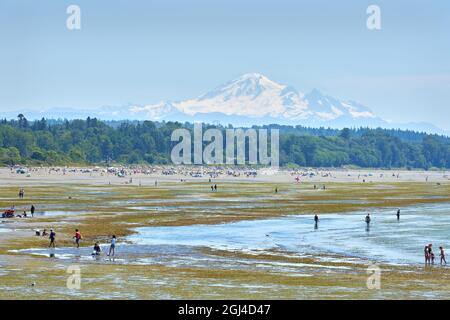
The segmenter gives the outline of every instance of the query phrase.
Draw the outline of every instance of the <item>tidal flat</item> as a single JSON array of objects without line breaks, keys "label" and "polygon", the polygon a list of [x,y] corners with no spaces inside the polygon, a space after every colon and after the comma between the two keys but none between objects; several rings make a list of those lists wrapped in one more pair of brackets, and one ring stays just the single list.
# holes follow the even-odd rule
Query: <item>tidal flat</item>
[{"label": "tidal flat", "polygon": [[[438,246],[448,247],[450,243],[450,184],[428,182],[326,182],[326,190],[314,189],[314,182],[217,181],[218,191],[211,191],[208,180],[193,180],[188,182],[162,181],[156,186],[152,184],[69,183],[65,181],[41,183],[37,180],[25,187],[25,199],[17,199],[19,184],[0,187],[0,207],[6,209],[14,205],[18,213],[34,205],[37,211],[33,218],[0,219],[0,299],[309,299],[407,299],[450,298],[450,273],[448,267],[439,265]],[[67,289],[68,268],[75,265],[81,269],[81,289]],[[368,266],[380,267],[380,289],[367,289]],[[434,243],[437,258],[434,266],[423,266],[423,245]],[[48,238],[35,236],[35,230],[56,230],[56,249],[48,249]],[[114,234],[119,238],[114,259],[106,256],[110,237]],[[75,229],[79,229],[83,236],[80,248],[75,248],[73,240]],[[98,241],[104,251],[100,257],[91,257],[92,247]],[[366,229],[364,217],[369,212],[372,217],[370,231]],[[316,229],[312,218],[316,213],[321,218]],[[398,208],[402,212],[400,222],[394,217]]]}]

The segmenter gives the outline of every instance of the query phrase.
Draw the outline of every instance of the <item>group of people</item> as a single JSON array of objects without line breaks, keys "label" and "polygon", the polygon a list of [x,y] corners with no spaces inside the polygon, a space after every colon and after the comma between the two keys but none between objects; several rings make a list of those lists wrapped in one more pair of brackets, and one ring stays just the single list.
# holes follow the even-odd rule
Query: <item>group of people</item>
[{"label": "group of people", "polygon": [[[425,263],[426,265],[430,265],[434,264],[435,260],[435,256],[433,251],[432,248],[432,244],[429,244],[424,247]],[[446,261],[444,248],[441,246],[439,247],[440,253],[440,264],[442,265],[446,265]],[[367,214],[364,220],[366,220],[365,221],[367,225],[367,231],[372,220],[371,219],[370,214]],[[317,214],[315,214],[314,217],[314,221],[315,229],[318,229],[319,218]],[[399,208],[396,213],[397,220],[401,220],[400,219],[401,210]]]},{"label": "group of people", "polygon": [[[424,247],[425,265],[430,265],[434,264],[435,260],[435,255],[433,251],[432,244],[429,244]],[[441,265],[445,264],[446,266],[445,252],[443,247],[441,246],[439,247],[440,253],[440,263]]]},{"label": "group of people", "polygon": [[[15,205],[11,205],[10,209],[5,210],[1,215],[2,218],[15,218],[13,217],[22,218],[27,218],[28,214],[26,210],[23,210],[23,213],[16,214],[16,209]],[[24,188],[20,188],[18,194],[19,199],[23,199],[25,195],[25,193]],[[30,209],[31,217],[34,217],[35,210],[36,210],[35,206],[31,203]]]},{"label": "group of people", "polygon": [[[16,209],[14,205],[13,205],[10,209],[6,210],[2,213],[2,218],[15,218],[13,217],[22,218],[27,218],[28,216],[26,209],[25,211],[24,209],[22,214],[16,214]],[[30,208],[30,211],[31,217],[34,217],[34,214],[36,209],[34,205],[32,204]]]},{"label": "group of people", "polygon": [[[109,251],[110,252],[106,255],[111,257],[115,256],[116,237],[114,234],[111,239]],[[95,256],[100,256],[102,251],[100,246],[98,242],[97,241],[94,245],[92,254],[90,255]]]},{"label": "group of people", "polygon": [[[56,232],[52,228],[48,233],[46,228],[41,233],[40,229],[35,231],[36,236],[41,236],[43,237],[48,236],[50,241],[48,247],[51,248],[55,248],[56,246]],[[115,235],[112,235],[110,243],[109,254],[108,252],[107,256],[115,256],[115,251],[116,243],[117,239]],[[79,248],[80,246],[80,242],[82,238],[81,232],[77,229],[75,230],[75,234],[73,237],[76,247]],[[100,246],[98,242],[97,241],[94,245],[93,249],[92,256],[98,256],[100,255],[102,251]]]},{"label": "group of people", "polygon": [[[425,265],[433,265],[435,262],[435,255],[432,248],[432,244],[429,244],[425,246],[424,251],[425,261]],[[440,264],[442,265],[446,265],[445,253],[444,249],[441,245],[439,248],[440,252]],[[368,228],[371,221],[370,214],[367,214],[365,220],[366,221]],[[396,214],[397,220],[400,220],[400,216],[401,212],[399,208]]]}]

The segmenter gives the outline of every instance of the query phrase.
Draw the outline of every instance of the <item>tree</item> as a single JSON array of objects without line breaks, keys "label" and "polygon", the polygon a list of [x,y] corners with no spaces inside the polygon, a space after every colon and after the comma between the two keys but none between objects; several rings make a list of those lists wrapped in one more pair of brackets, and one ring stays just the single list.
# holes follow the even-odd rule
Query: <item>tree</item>
[{"label": "tree", "polygon": [[343,129],[342,129],[340,133],[340,137],[346,140],[349,140],[351,136],[351,132],[349,128],[345,128]]}]

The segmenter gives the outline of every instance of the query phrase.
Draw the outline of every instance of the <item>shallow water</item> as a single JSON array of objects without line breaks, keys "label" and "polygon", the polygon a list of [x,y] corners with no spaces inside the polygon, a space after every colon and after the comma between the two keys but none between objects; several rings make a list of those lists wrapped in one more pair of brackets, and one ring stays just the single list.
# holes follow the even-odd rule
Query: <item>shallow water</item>
[{"label": "shallow water", "polygon": [[62,216],[81,215],[88,214],[92,214],[95,212],[81,211],[70,211],[56,210],[54,211],[43,211],[35,212],[35,216],[43,216],[47,217]]},{"label": "shallow water", "polygon": [[[372,221],[368,230],[364,218],[367,212],[357,212],[321,215],[317,229],[311,216],[294,216],[211,225],[201,225],[166,227],[151,227],[137,228],[135,234],[122,240],[117,249],[119,257],[114,262],[140,264],[160,264],[174,266],[190,266],[222,268],[267,268],[292,272],[298,271],[298,267],[313,267],[299,264],[289,265],[266,261],[255,261],[251,259],[225,258],[218,255],[205,254],[201,248],[238,251],[254,254],[280,254],[303,257],[317,257],[324,262],[330,257],[337,262],[343,260],[356,263],[381,262],[396,264],[423,264],[423,247],[429,243],[433,243],[437,261],[439,256],[438,247],[450,245],[450,203],[402,208],[400,222],[396,218],[396,208],[371,211]],[[24,253],[51,256],[62,259],[95,260],[90,256],[91,248],[76,248],[36,249],[19,250]],[[96,261],[109,261],[105,258]],[[105,244],[103,249],[109,248]],[[124,245],[123,240],[129,243]]]},{"label": "shallow water", "polygon": [[450,243],[450,204],[438,204],[411,207],[402,209],[401,218],[398,222],[395,215],[396,209],[385,209],[371,212],[372,221],[368,230],[364,221],[365,212],[357,212],[342,214],[327,214],[322,217],[316,230],[311,216],[296,216],[213,225],[200,225],[173,227],[153,227],[137,228],[137,234],[130,236],[128,240],[138,245],[177,245],[199,247],[208,247],[217,249],[251,251],[260,250],[281,250],[303,254],[312,254],[329,253],[361,258],[369,260],[403,264],[417,264],[423,262],[423,249],[426,244],[433,243],[436,257],[440,256],[437,248],[442,245],[446,248]]}]

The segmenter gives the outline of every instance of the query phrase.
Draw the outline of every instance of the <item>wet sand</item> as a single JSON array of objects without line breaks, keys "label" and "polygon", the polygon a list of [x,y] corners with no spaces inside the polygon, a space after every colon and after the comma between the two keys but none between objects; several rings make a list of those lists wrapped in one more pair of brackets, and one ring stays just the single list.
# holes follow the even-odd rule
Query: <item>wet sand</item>
[{"label": "wet sand", "polygon": [[[35,219],[0,219],[0,280],[1,298],[43,298],[47,299],[70,298],[223,298],[227,299],[258,298],[296,299],[323,298],[375,299],[380,298],[449,298],[450,273],[447,267],[434,266],[425,268],[421,263],[422,245],[433,241],[436,255],[438,245],[448,246],[449,224],[450,186],[442,173],[405,172],[398,177],[363,183],[359,171],[336,171],[337,178],[322,171],[327,177],[315,176],[297,183],[294,175],[286,172],[276,174],[276,180],[268,176],[252,178],[221,178],[212,180],[219,187],[217,192],[212,192],[207,178],[184,178],[186,182],[180,182],[176,175],[133,175],[133,181],[98,172],[69,174],[54,173],[48,174],[32,172],[30,178],[3,170],[1,174],[7,183],[1,189],[0,205],[5,208],[13,204],[24,210],[33,202],[37,208]],[[98,259],[91,257],[92,245],[97,241],[101,243],[103,251],[108,250],[108,239],[113,232],[119,235],[118,256],[113,260],[103,255]],[[383,269],[383,291],[367,290],[367,267],[375,263]],[[83,288],[79,291],[66,289],[67,266],[79,265],[83,275]],[[47,249],[48,239],[34,236],[34,230],[52,227],[57,230],[57,249]],[[84,237],[81,249],[76,249],[71,239],[75,228],[80,228]],[[363,219],[366,212],[371,212],[373,219],[371,229],[367,231]],[[326,190],[312,188],[320,179],[326,179]],[[25,200],[16,199],[18,188],[25,185]],[[312,217],[316,212],[320,217],[319,229],[315,229]],[[396,221],[395,212],[397,208],[403,209],[400,222]]]}]

